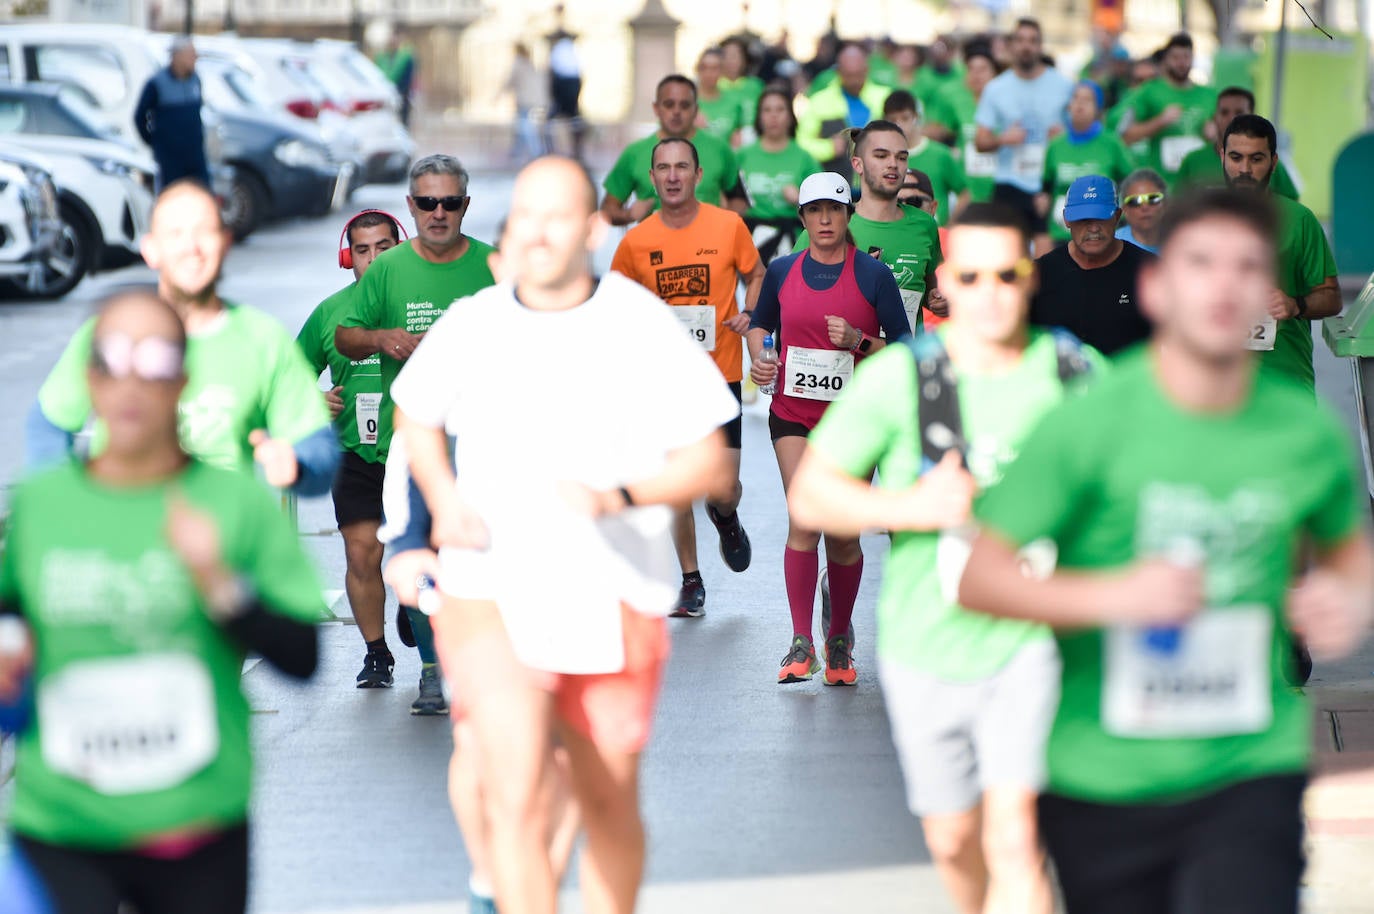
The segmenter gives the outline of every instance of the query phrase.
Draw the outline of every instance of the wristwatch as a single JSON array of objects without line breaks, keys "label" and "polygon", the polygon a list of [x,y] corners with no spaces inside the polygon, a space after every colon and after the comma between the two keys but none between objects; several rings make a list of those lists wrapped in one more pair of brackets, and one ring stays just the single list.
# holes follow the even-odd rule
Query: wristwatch
[{"label": "wristwatch", "polygon": [[1305,318],[1308,311],[1305,296],[1298,295],[1295,299],[1296,307],[1297,311],[1296,316],[1298,318]]},{"label": "wristwatch", "polygon": [[872,348],[873,339],[871,339],[861,332],[860,335],[860,340],[854,350],[863,354],[868,354]]}]

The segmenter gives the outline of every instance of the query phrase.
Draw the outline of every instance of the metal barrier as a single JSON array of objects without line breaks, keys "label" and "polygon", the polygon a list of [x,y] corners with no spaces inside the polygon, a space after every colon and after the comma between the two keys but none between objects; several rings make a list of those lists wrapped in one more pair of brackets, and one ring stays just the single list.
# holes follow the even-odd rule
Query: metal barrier
[{"label": "metal barrier", "polygon": [[1374,462],[1371,458],[1371,438],[1374,434],[1374,371],[1374,276],[1372,274],[1352,305],[1340,315],[1322,321],[1322,335],[1330,351],[1338,357],[1351,359],[1360,441],[1371,508],[1374,508]]}]

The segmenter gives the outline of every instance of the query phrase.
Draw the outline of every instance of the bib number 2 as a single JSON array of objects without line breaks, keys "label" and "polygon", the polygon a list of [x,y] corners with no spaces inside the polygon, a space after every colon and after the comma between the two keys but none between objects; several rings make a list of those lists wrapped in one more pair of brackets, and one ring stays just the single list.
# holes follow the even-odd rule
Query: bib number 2
[{"label": "bib number 2", "polygon": [[1277,327],[1277,322],[1273,317],[1269,317],[1264,320],[1252,326],[1246,342],[1247,349],[1254,351],[1269,351],[1274,349]]}]

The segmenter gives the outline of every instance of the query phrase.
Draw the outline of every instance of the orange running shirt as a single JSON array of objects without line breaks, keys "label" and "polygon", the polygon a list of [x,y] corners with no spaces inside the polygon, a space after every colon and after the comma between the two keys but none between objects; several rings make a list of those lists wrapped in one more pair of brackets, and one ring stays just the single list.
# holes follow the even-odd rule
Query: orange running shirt
[{"label": "orange running shirt", "polygon": [[754,269],[760,259],[751,235],[738,214],[704,202],[690,225],[679,229],[668,228],[657,211],[628,231],[617,249],[612,262],[612,269],[645,286],[674,308],[687,329],[712,356],[727,382],[741,382],[743,375],[742,336],[724,327],[722,322],[740,312],[735,298],[738,281]]}]

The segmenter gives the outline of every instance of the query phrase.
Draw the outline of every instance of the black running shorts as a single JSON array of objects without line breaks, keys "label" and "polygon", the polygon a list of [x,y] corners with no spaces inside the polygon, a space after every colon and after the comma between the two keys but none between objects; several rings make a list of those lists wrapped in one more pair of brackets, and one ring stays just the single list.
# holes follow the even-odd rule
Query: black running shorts
[{"label": "black running shorts", "polygon": [[332,490],[337,526],[342,528],[361,521],[382,521],[382,491],[386,464],[366,461],[354,452],[345,449],[336,475]]},{"label": "black running shorts", "polygon": [[1182,803],[1121,805],[1098,804],[1047,794],[1039,798],[1040,829],[1059,876],[1068,914],[1297,914],[1299,882],[1304,866],[1301,802],[1306,783],[1304,774],[1263,777],[1237,783]]}]

